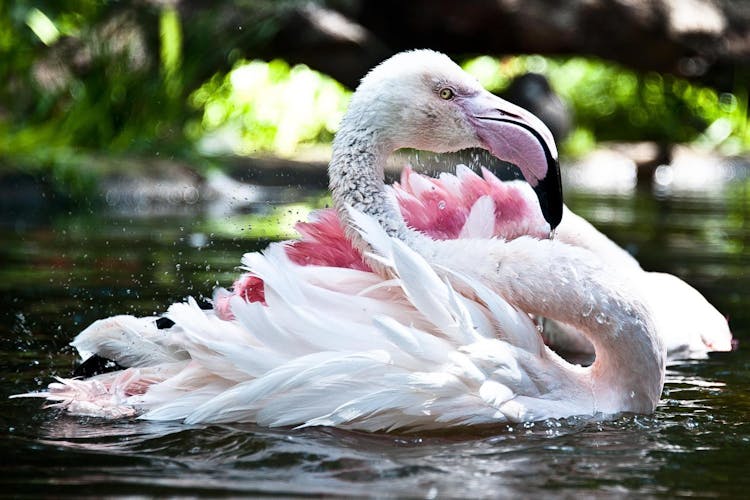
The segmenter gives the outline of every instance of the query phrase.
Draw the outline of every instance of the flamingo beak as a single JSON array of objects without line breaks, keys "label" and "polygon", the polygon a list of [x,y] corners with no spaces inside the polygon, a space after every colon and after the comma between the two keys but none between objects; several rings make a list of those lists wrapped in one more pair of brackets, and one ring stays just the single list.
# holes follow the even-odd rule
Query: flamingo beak
[{"label": "flamingo beak", "polygon": [[553,230],[558,226],[562,218],[563,208],[563,197],[557,149],[551,132],[535,115],[488,92],[484,91],[465,100],[468,115],[476,129],[477,135],[484,147],[498,159],[512,163],[518,166],[527,182],[531,185],[537,195],[543,216]]}]

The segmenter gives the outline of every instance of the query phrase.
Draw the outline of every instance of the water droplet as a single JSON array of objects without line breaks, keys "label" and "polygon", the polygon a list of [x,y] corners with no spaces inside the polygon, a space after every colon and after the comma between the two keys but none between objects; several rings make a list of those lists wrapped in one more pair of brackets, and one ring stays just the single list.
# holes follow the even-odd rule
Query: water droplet
[{"label": "water droplet", "polygon": [[444,210],[446,207],[446,202],[443,200],[442,200],[438,203],[438,207],[440,210]]},{"label": "water droplet", "polygon": [[596,322],[602,325],[608,323],[608,319],[606,315],[604,313],[600,312],[596,314],[595,318]]},{"label": "water droplet", "polygon": [[193,247],[200,248],[206,245],[208,239],[204,233],[192,233],[189,237],[189,244]]},{"label": "water droplet", "polygon": [[582,316],[585,318],[589,316],[592,313],[594,305],[593,302],[592,302],[587,303],[587,304],[582,312]]}]

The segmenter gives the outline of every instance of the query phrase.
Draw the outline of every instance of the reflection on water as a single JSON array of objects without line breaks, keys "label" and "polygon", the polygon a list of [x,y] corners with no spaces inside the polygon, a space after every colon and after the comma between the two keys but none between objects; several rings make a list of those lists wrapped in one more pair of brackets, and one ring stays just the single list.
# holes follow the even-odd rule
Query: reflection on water
[{"label": "reflection on water", "polygon": [[0,416],[2,467],[0,489],[6,494],[246,495],[256,493],[315,495],[343,494],[439,497],[490,497],[582,492],[617,494],[627,492],[673,495],[742,495],[750,485],[745,471],[750,445],[750,358],[743,347],[750,322],[748,260],[748,195],[743,181],[710,196],[656,196],[644,191],[605,195],[568,190],[569,204],[637,255],[647,269],[677,273],[700,289],[730,318],[733,331],[740,340],[740,350],[670,367],[661,405],[654,416],[624,415],[612,421],[563,420],[442,434],[373,435],[329,429],[272,430],[250,425],[197,426],[135,421],[112,422],[39,411],[38,400],[5,400],[6,395],[42,387],[54,374],[69,375],[74,357],[67,343],[75,333],[96,319],[118,313],[151,314],[188,295],[207,298],[216,285],[228,286],[234,279],[241,252],[261,249],[272,235],[287,231],[292,220],[304,217],[310,203],[321,204],[324,194],[301,197],[279,206],[251,205],[245,213],[228,216],[182,215],[143,217],[121,213],[69,213],[47,208],[35,214],[4,212],[0,224],[0,302],[0,364]]}]

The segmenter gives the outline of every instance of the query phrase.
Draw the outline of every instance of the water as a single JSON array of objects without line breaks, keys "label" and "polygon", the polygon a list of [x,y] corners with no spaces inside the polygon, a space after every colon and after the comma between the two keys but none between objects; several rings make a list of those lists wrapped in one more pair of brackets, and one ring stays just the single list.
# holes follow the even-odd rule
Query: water
[{"label": "water", "polygon": [[[750,486],[746,469],[750,446],[750,355],[744,346],[750,339],[749,223],[750,197],[741,184],[718,193],[660,197],[643,190],[614,195],[567,190],[569,204],[638,256],[645,268],[676,273],[695,285],[728,317],[741,349],[671,366],[661,404],[653,416],[624,415],[608,421],[596,422],[573,419],[437,434],[375,435],[326,429],[272,430],[250,425],[193,426],[135,421],[113,422],[69,416],[54,410],[41,411],[39,400],[6,400],[7,395],[42,388],[55,375],[70,375],[75,357],[67,343],[75,333],[96,319],[119,313],[149,315],[188,295],[206,298],[216,284],[230,286],[242,252],[262,248],[276,221],[285,223],[299,215],[299,203],[270,208],[264,204],[252,206],[247,213],[216,217],[200,213],[142,216],[112,211],[79,209],[71,213],[54,204],[3,212],[0,224],[0,371],[0,491],[5,495],[251,495],[358,495],[431,497],[478,497],[636,493],[653,495],[744,496]],[[307,192],[300,201],[312,200]]]}]

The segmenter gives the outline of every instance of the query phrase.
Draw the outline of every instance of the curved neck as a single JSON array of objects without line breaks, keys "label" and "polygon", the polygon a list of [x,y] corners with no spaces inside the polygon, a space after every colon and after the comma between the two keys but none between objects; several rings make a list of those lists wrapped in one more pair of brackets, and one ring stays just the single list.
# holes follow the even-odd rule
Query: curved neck
[{"label": "curved neck", "polygon": [[462,240],[442,241],[435,245],[431,262],[477,278],[517,308],[529,314],[541,316],[570,325],[583,332],[595,347],[596,357],[594,364],[588,369],[596,411],[607,412],[620,411],[651,412],[659,401],[663,384],[666,353],[651,313],[638,291],[629,285],[626,276],[614,272],[588,251],[559,242],[524,236],[511,241],[489,240]]},{"label": "curved neck", "polygon": [[384,182],[384,166],[394,147],[391,141],[387,139],[380,128],[364,126],[350,126],[346,118],[334,141],[332,158],[328,168],[330,189],[334,203],[347,236],[355,247],[364,253],[369,247],[358,232],[351,227],[347,205],[374,218],[387,234],[413,245],[422,235],[407,227],[396,203],[386,190]]}]

